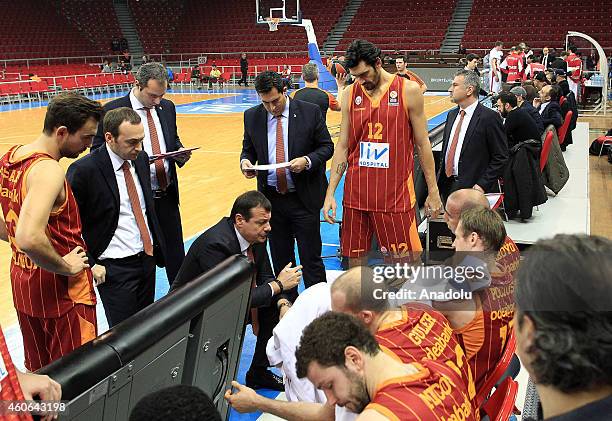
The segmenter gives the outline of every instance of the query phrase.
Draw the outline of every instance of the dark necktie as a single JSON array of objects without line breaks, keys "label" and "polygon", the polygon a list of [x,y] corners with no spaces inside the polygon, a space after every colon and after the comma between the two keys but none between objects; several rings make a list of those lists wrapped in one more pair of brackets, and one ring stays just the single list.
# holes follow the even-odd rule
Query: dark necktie
[{"label": "dark necktie", "polygon": [[[250,308],[251,318],[251,323],[254,335],[257,336],[259,331],[258,312],[258,308]],[[246,251],[249,262],[255,263],[254,255],[252,250],[252,246],[249,246]],[[255,289],[257,286],[256,281],[257,273],[255,272],[252,283],[252,289]]]},{"label": "dark necktie", "polygon": [[[285,156],[284,143],[282,121],[282,114],[276,117],[277,121],[276,132],[276,164],[285,162]],[[277,182],[277,189],[279,193],[283,194],[287,193],[288,189],[287,179],[286,172],[285,168],[279,168],[276,170]]]}]

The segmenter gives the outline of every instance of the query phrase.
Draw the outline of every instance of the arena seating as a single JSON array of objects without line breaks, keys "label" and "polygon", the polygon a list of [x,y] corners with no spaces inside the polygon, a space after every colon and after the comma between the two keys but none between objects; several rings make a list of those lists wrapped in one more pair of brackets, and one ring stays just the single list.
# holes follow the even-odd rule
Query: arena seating
[{"label": "arena seating", "polygon": [[[183,13],[182,9],[184,2],[177,2],[168,0],[152,1],[145,1],[129,0],[128,4],[131,10],[141,43],[146,54],[156,54],[169,53],[171,47],[172,41],[179,30],[179,20]],[[203,10],[209,7],[206,3],[199,1]],[[250,4],[252,10],[254,6]]]},{"label": "arena seating", "polygon": [[[307,51],[307,39],[304,27],[280,26],[278,32],[270,32],[267,25],[256,26],[253,4],[239,0],[230,0],[210,4],[195,0],[186,0],[185,9],[176,31],[168,39],[173,39],[172,52],[268,52]],[[333,26],[341,14],[347,0],[329,0],[325,2],[301,2],[303,16],[313,21],[318,43],[322,45]],[[223,19],[227,14],[231,10],[231,22]]]},{"label": "arena seating", "polygon": [[[2,25],[0,25],[0,58],[23,58],[97,55],[102,52],[85,36],[64,17],[57,12],[53,2],[30,0],[24,0],[16,2],[2,2]],[[27,17],[27,24],[24,24],[24,17]]]},{"label": "arena seating", "polygon": [[[545,46],[563,47],[565,43],[565,37],[568,31],[576,31],[585,33],[593,37],[605,48],[612,48],[612,32],[610,32],[610,23],[612,19],[612,3],[608,0],[600,2],[588,2],[588,4],[574,4],[562,8],[558,4],[539,1],[519,0],[512,2],[491,2],[487,0],[474,0],[471,13],[463,40],[464,46],[468,49],[491,49],[496,41],[503,41],[506,48],[523,41],[533,48],[540,49]],[[576,38],[571,39],[578,47],[587,46],[587,42]]]},{"label": "arena seating", "polygon": [[92,41],[97,50],[89,55],[105,54],[110,52],[112,39],[121,37],[122,33],[115,12],[112,0],[98,0],[94,1],[84,0],[59,0],[59,9],[64,17],[71,22],[73,26],[77,28]]},{"label": "arena seating", "polygon": [[[422,50],[439,49],[443,40],[455,6],[455,0],[443,0],[436,2],[417,1],[409,2],[402,0],[365,0],[356,14],[338,46],[336,51],[344,51],[351,41],[358,38],[366,39],[374,43],[383,50]],[[389,32],[395,35],[389,37]]]}]

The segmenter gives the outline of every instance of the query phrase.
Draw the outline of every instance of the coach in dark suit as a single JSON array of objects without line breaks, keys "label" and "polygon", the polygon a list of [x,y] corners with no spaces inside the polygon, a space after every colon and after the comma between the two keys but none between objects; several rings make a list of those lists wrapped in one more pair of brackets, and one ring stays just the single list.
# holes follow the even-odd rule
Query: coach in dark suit
[{"label": "coach in dark suit", "polygon": [[[244,112],[244,136],[241,157],[241,169],[247,178],[257,177],[257,188],[271,201],[274,211],[271,222],[270,247],[275,272],[279,273],[287,262],[295,264],[294,243],[296,239],[306,287],[325,280],[325,269],[321,258],[320,213],[328,183],[325,175],[326,163],[333,154],[333,144],[319,107],[312,104],[288,98],[280,74],[270,71],[264,71],[255,78],[255,88],[263,103]],[[291,163],[288,168],[256,172],[248,169],[256,162],[260,164]]]},{"label": "coach in dark suit", "polygon": [[155,287],[155,265],[164,266],[162,231],[156,215],[149,174],[148,155],[142,151],[142,141],[144,137],[144,128],[138,114],[130,108],[122,107],[106,113],[103,124],[107,144],[71,164],[67,172],[67,177],[76,198],[83,227],[83,237],[88,249],[88,255],[110,327],[119,323],[153,302]]},{"label": "coach in dark suit", "polygon": [[251,292],[251,307],[257,311],[256,323],[252,318],[253,329],[257,336],[256,346],[251,366],[246,376],[247,385],[255,388],[264,387],[284,391],[283,380],[266,369],[269,365],[266,353],[266,345],[279,318],[291,305],[285,290],[296,288],[301,274],[300,267],[292,267],[288,265],[278,273],[277,280],[273,275],[266,247],[266,241],[269,231],[272,206],[267,198],[257,191],[249,191],[238,197],[235,201],[229,218],[225,217],[198,237],[191,246],[177,277],[172,286],[172,291],[180,287],[216,266],[232,255],[242,254],[254,262],[256,269],[256,285]]},{"label": "coach in dark suit", "polygon": [[[145,138],[143,144],[143,148],[149,156],[184,149],[177,132],[175,105],[170,101],[163,98],[167,89],[167,72],[160,63],[148,63],[141,66],[136,75],[135,85],[128,95],[110,102],[104,106],[105,112],[120,107],[131,107],[141,116],[145,130]],[[181,219],[179,209],[179,192],[176,165],[182,166],[190,157],[190,152],[168,159],[159,160],[150,165],[150,171],[155,205],[164,235],[166,246],[164,253],[166,257],[166,271],[169,282],[172,283],[184,259],[184,249]],[[93,142],[92,151],[104,144],[104,136],[100,126]]]},{"label": "coach in dark suit", "polygon": [[497,180],[502,176],[505,164],[508,158],[508,147],[502,124],[501,118],[497,112],[485,107],[478,102],[478,93],[480,89],[479,79],[472,71],[460,70],[456,74],[449,90],[452,102],[456,103],[458,107],[448,113],[445,127],[441,157],[441,163],[438,174],[438,184],[441,195],[446,199],[450,193],[456,190],[466,188],[474,188],[483,192],[488,192],[497,189]]},{"label": "coach in dark suit", "polygon": [[534,105],[536,105],[537,109],[540,114],[545,128],[552,124],[556,128],[557,132],[563,123],[563,118],[561,114],[561,109],[557,99],[559,99],[556,90],[550,85],[546,85],[540,90],[538,99],[534,101]]}]

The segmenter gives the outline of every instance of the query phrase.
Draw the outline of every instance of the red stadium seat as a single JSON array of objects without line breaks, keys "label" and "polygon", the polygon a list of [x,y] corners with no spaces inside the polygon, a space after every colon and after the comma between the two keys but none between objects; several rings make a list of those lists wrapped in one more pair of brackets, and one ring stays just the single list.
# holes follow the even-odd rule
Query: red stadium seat
[{"label": "red stadium seat", "polygon": [[553,139],[554,136],[552,131],[549,131],[546,136],[544,141],[543,144],[540,157],[540,167],[542,173],[544,169],[548,160]]},{"label": "red stadium seat", "polygon": [[571,123],[571,119],[573,115],[573,111],[569,110],[566,114],[564,121],[561,127],[559,128],[558,132],[559,144],[563,145],[570,123]]},{"label": "red stadium seat", "polygon": [[565,103],[566,99],[565,96],[561,96],[559,100],[559,105],[561,106]]},{"label": "red stadium seat", "polygon": [[510,377],[507,377],[497,386],[495,391],[481,407],[481,411],[487,415],[490,421],[507,421],[514,412],[516,398],[518,391],[518,383]]},{"label": "red stadium seat", "polygon": [[500,381],[509,367],[514,355],[516,348],[516,342],[513,329],[510,327],[510,333],[503,353],[497,365],[480,390],[478,390],[475,399],[477,406],[480,407],[490,394],[495,385]]}]

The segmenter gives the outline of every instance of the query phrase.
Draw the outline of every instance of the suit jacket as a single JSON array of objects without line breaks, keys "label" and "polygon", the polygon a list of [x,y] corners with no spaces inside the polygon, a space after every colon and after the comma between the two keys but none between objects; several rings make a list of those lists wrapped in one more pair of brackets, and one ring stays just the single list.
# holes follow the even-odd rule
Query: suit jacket
[{"label": "suit jacket", "polygon": [[[557,130],[560,128],[563,123],[563,118],[561,114],[561,109],[557,101],[550,101],[544,110],[541,114],[542,121],[545,127],[551,124],[554,125]],[[541,108],[541,104],[538,108],[538,112]]]},{"label": "suit jacket", "polygon": [[541,136],[544,131],[544,124],[543,124],[541,116],[536,108],[528,101],[524,101],[520,108],[525,109],[528,113],[533,119],[536,123],[536,125]]},{"label": "suit jacket", "polygon": [[[162,99],[160,104],[156,109],[162,130],[167,152],[176,151],[183,146],[178,135],[176,123],[176,111],[174,103],[166,99]],[[175,197],[177,204],[179,201],[179,195],[176,165],[183,166],[170,158],[169,161],[169,171],[172,182],[168,187],[168,194]],[[129,95],[111,101],[104,105],[104,112],[121,107],[127,107],[132,108],[132,106]],[[91,151],[95,150],[105,143],[102,122],[98,126],[98,130],[91,147]],[[143,124],[148,124],[144,120]]]},{"label": "suit jacket", "polygon": [[[171,287],[173,291],[178,288],[213,268],[229,257],[241,253],[240,244],[234,228],[233,222],[227,217],[223,217],[218,223],[210,228],[198,237],[191,246],[177,276]],[[272,289],[267,284],[275,278],[273,274],[265,242],[251,245],[256,269],[256,281],[257,287],[252,291],[251,300],[251,307],[269,306],[272,302]],[[284,294],[280,294],[273,298],[278,299]]]},{"label": "suit jacket", "polygon": [[[70,184],[79,207],[79,211],[83,228],[83,237],[87,245],[91,265],[93,265],[108,246],[113,237],[117,227],[119,218],[119,191],[110,156],[105,146],[95,150],[71,164],[67,171],[67,179]],[[143,150],[134,162],[135,171],[142,189],[146,208],[148,227],[153,238],[154,254],[158,266],[163,267],[165,263],[163,252],[164,241],[160,224],[156,215],[149,171],[148,156]]]},{"label": "suit jacket", "polygon": [[[498,178],[502,177],[505,164],[508,158],[508,149],[507,140],[504,132],[501,118],[498,113],[478,103],[467,129],[460,153],[458,168],[458,178],[459,188],[470,188],[477,184],[486,191],[491,191],[497,184]],[[444,169],[446,152],[450,145],[450,134],[453,124],[459,113],[459,106],[448,113],[444,133],[441,157],[441,163],[438,174],[438,185],[442,182],[448,182]]]},{"label": "suit jacket", "polygon": [[[305,207],[311,211],[318,213],[322,207],[328,183],[325,173],[326,169],[326,161],[332,157],[334,146],[320,110],[316,105],[297,100],[289,100],[288,153],[289,160],[307,155],[311,162],[311,168],[298,173],[291,173],[297,193]],[[268,113],[262,104],[247,110],[244,114],[244,130],[243,147],[240,160],[247,159],[252,163],[269,164],[267,126]],[[257,175],[258,190],[263,192],[267,184],[267,171],[259,171]]]}]

